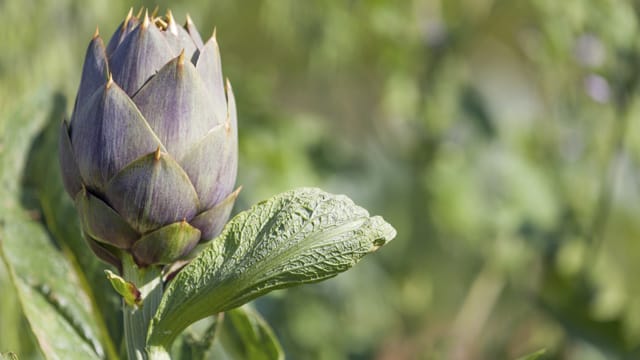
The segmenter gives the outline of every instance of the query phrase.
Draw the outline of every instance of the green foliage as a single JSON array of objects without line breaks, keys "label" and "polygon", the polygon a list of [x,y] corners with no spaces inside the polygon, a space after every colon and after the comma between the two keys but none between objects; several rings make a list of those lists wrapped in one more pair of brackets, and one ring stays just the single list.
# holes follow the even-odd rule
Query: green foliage
[{"label": "green foliage", "polygon": [[0,353],[0,360],[19,360],[18,356],[14,353],[12,352],[8,352],[6,353]]},{"label": "green foliage", "polygon": [[190,327],[182,337],[182,342],[178,342],[174,355],[184,359],[202,358],[207,359],[237,359],[280,360],[284,359],[284,353],[281,346],[270,327],[259,314],[248,306],[244,306],[201,321]]},{"label": "green foliage", "polygon": [[[91,275],[90,268],[79,273],[70,260],[61,257],[60,252],[51,241],[50,232],[58,232],[54,226],[45,227],[40,218],[42,213],[36,210],[26,211],[47,196],[34,185],[37,180],[26,180],[21,192],[17,190],[23,177],[15,174],[28,174],[33,163],[38,161],[38,151],[24,146],[30,144],[29,138],[39,138],[39,144],[46,144],[46,132],[38,136],[38,128],[60,114],[60,107],[57,102],[48,100],[45,93],[24,104],[12,117],[15,123],[6,133],[8,150],[2,154],[1,163],[4,188],[4,208],[0,225],[0,252],[31,330],[45,357],[84,358],[101,358],[114,351],[99,311],[92,297],[91,287],[87,283],[86,275]],[[86,262],[96,261],[90,257]],[[70,240],[80,236],[75,234]]]},{"label": "green foliage", "polygon": [[[105,351],[100,342],[98,327],[91,315],[91,303],[82,290],[76,275],[71,271],[71,267],[56,251],[40,225],[22,216],[6,216],[7,225],[3,229],[2,257],[7,266],[22,306],[22,308],[44,356],[51,359],[63,358],[68,359],[98,359],[105,357]],[[34,264],[40,264],[35,271]]]},{"label": "green foliage", "polygon": [[238,308],[228,312],[224,316],[223,329],[220,335],[220,346],[224,352],[228,354],[228,358],[235,359],[278,360],[284,360],[284,355],[280,346],[272,331],[259,314],[248,308]]}]

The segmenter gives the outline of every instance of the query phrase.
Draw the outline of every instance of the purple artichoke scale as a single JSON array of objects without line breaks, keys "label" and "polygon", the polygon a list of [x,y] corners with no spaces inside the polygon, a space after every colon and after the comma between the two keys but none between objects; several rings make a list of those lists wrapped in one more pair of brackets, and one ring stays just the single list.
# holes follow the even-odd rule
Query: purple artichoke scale
[{"label": "purple artichoke scale", "polygon": [[210,240],[219,234],[229,217],[238,192],[234,190],[237,171],[237,118],[234,98],[230,84],[223,81],[219,50],[215,34],[204,43],[189,16],[184,27],[178,26],[169,11],[165,17],[133,16],[131,10],[106,46],[97,31],[87,49],[81,80],[70,122],[63,121],[60,129],[59,156],[65,190],[74,199],[85,237],[91,249],[102,260],[120,268],[122,254],[129,252],[140,266],[168,264],[188,256],[196,245]]}]

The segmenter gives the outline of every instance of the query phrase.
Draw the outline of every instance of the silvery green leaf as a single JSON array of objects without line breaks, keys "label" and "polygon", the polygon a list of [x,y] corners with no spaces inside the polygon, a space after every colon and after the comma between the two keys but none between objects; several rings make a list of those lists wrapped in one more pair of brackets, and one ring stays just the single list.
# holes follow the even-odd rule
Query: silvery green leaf
[{"label": "silvery green leaf", "polygon": [[286,192],[261,202],[232,219],[219,236],[213,240],[190,264],[180,271],[168,286],[149,329],[148,340],[151,346],[168,347],[180,332],[194,322],[205,317],[241,306],[251,300],[272,290],[323,280],[334,276],[352,267],[365,255],[374,251],[395,237],[395,229],[378,216],[370,217],[366,210],[356,205],[346,196],[330,194],[316,188],[304,188]]}]

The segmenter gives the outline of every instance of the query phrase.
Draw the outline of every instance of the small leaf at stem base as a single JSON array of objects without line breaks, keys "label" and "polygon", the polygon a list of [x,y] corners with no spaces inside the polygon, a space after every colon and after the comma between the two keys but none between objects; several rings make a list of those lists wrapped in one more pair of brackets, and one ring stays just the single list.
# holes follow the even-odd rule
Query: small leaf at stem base
[{"label": "small leaf at stem base", "polygon": [[137,308],[142,304],[141,294],[134,284],[117,275],[109,270],[105,270],[105,274],[112,285],[115,291],[119,293],[123,298],[126,304],[132,307]]}]

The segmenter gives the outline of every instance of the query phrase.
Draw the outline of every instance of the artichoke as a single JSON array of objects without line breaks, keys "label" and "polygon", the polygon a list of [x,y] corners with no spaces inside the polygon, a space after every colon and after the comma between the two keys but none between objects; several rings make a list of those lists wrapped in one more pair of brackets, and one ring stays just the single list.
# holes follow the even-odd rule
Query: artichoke
[{"label": "artichoke", "polygon": [[69,122],[63,120],[60,131],[59,157],[65,189],[75,202],[85,237],[91,249],[101,259],[120,268],[124,254],[130,254],[139,266],[170,264],[189,255],[196,245],[216,237],[228,219],[238,191],[233,191],[237,170],[237,124],[235,102],[229,82],[223,83],[219,50],[215,34],[204,43],[189,16],[184,26],[177,25],[171,13],[163,17],[148,14],[132,16],[131,10],[106,46],[97,31],[88,47],[73,112]]}]

